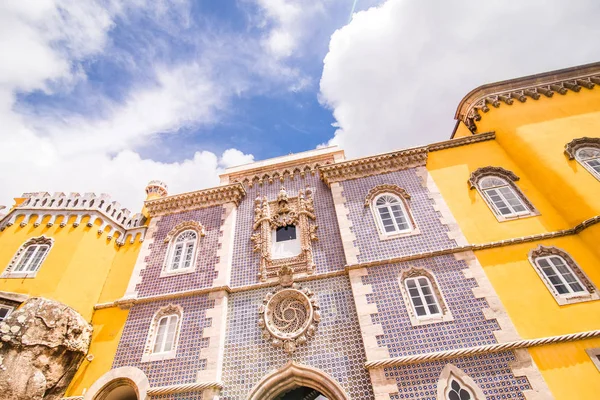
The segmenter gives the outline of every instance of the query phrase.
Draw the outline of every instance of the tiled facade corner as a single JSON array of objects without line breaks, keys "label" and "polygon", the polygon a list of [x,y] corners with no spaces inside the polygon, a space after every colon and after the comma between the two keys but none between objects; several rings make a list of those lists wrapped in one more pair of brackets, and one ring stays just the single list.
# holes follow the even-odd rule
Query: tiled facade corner
[{"label": "tiled facade corner", "polygon": [[475,298],[484,299],[488,306],[482,310],[487,320],[495,320],[499,326],[498,330],[494,331],[494,335],[499,343],[519,340],[521,339],[493,287],[485,274],[483,268],[472,251],[466,251],[468,252],[454,253],[454,259],[466,262],[467,268],[462,271],[465,277],[469,279],[473,279],[477,282],[477,286],[471,289]]},{"label": "tiled facade corner", "polygon": [[237,206],[233,203],[226,203],[223,207],[223,221],[221,227],[221,232],[219,238],[217,255],[218,261],[215,268],[217,275],[213,283],[214,286],[222,286],[230,284],[231,267],[233,251],[236,218],[237,214]]},{"label": "tiled facade corner", "polygon": [[124,297],[126,299],[133,298],[137,298],[138,294],[137,290],[137,286],[141,283],[143,271],[147,268],[150,256],[155,240],[155,236],[161,217],[159,216],[151,219],[146,232],[146,236],[141,249],[136,260],[136,263],[132,272]]},{"label": "tiled facade corner", "polygon": [[378,345],[377,337],[384,334],[383,330],[381,325],[373,322],[373,316],[378,313],[377,304],[368,301],[368,295],[373,295],[373,290],[370,284],[365,284],[363,278],[369,273],[366,268],[354,269],[349,271],[349,276],[356,308],[367,359],[371,361],[390,357],[387,347]]},{"label": "tiled facade corner", "polygon": [[459,226],[438,188],[435,182],[425,167],[417,167],[415,170],[416,175],[421,179],[422,184],[428,191],[428,196],[433,203],[433,208],[440,216],[440,223],[448,227],[448,231],[447,234],[449,238],[455,241],[458,246],[463,246],[468,244],[468,243]]},{"label": "tiled facade corner", "polygon": [[551,400],[554,398],[551,393],[540,371],[529,353],[527,349],[520,349],[515,351],[515,360],[509,365],[515,377],[525,377],[530,383],[530,389],[523,391],[524,396],[526,400]]},{"label": "tiled facade corner", "polygon": [[221,380],[223,363],[224,349],[227,321],[228,299],[228,294],[224,291],[217,291],[209,294],[208,298],[214,302],[214,307],[207,310],[205,318],[210,319],[211,324],[203,330],[202,337],[207,343],[207,347],[201,349],[200,354],[200,358],[206,360],[206,368],[198,372],[197,382],[201,382],[212,381],[217,382]]},{"label": "tiled facade corner", "polygon": [[356,264],[358,261],[358,255],[359,251],[355,244],[356,237],[355,236],[351,229],[352,223],[348,217],[349,211],[346,205],[346,200],[343,193],[343,187],[341,183],[336,182],[331,184],[331,191],[340,232],[346,261],[347,264]]},{"label": "tiled facade corner", "polygon": [[373,386],[374,398],[376,400],[389,400],[390,398],[398,393],[398,388],[395,380],[387,374],[384,368],[377,368],[369,370],[371,381]]}]

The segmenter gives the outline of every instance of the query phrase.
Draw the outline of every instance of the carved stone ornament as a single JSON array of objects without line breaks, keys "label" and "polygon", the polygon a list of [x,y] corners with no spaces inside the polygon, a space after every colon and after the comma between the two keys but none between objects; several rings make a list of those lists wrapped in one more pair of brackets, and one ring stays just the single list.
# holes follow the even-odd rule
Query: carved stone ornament
[{"label": "carved stone ornament", "polygon": [[470,188],[472,189],[476,188],[480,179],[489,176],[496,176],[504,179],[508,182],[514,182],[519,180],[519,177],[511,171],[505,169],[501,167],[486,166],[486,167],[479,168],[471,173],[469,180]]},{"label": "carved stone ornament", "polygon": [[293,283],[288,287],[283,287],[275,292],[268,293],[259,309],[259,320],[258,324],[262,331],[263,338],[270,341],[274,346],[283,348],[288,354],[292,354],[299,346],[305,344],[307,340],[315,335],[318,324],[321,318],[319,308],[313,297],[313,292],[306,288],[302,289],[298,284]]},{"label": "carved stone ornament", "polygon": [[186,221],[178,224],[170,230],[164,240],[165,243],[168,243],[180,233],[186,230],[193,230],[197,232],[200,237],[205,236],[205,229],[203,225],[196,221]]},{"label": "carved stone ornament", "polygon": [[567,154],[570,159],[574,159],[578,149],[585,147],[589,147],[596,148],[600,149],[600,138],[581,137],[583,138],[578,138],[574,139],[570,142],[565,145],[565,154]]},{"label": "carved stone ornament", "polygon": [[368,193],[365,199],[364,206],[368,207],[372,202],[379,194],[386,193],[391,193],[396,195],[407,200],[411,198],[410,194],[407,193],[406,190],[396,185],[390,184],[381,184],[383,185],[378,185],[372,188]]},{"label": "carved stone ornament", "polygon": [[[277,277],[278,270],[283,266],[287,266],[295,273],[302,273],[313,274],[315,269],[313,258],[312,242],[318,239],[316,233],[318,226],[309,222],[315,220],[312,192],[308,187],[305,191],[300,190],[297,197],[288,198],[287,192],[283,186],[276,200],[269,202],[265,195],[261,200],[260,196],[256,198],[254,211],[255,219],[253,230],[257,232],[251,235],[251,240],[254,244],[253,251],[259,253],[260,257],[259,277],[261,281]],[[272,230],[288,225],[295,225],[299,235],[301,251],[297,256],[278,259],[272,259]]]}]

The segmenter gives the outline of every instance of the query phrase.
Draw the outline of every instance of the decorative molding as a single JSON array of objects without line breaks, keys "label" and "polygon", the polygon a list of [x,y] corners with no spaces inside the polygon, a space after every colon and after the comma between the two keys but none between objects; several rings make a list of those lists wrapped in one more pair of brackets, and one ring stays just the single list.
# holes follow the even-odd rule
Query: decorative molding
[{"label": "decorative molding", "polygon": [[223,386],[222,382],[218,382],[198,382],[186,384],[173,385],[153,387],[147,390],[148,395],[153,396],[157,396],[171,394],[184,393],[199,392],[203,391],[207,389],[214,389],[221,390]]},{"label": "decorative molding", "polygon": [[164,240],[165,243],[168,243],[180,233],[187,230],[193,230],[197,233],[199,237],[205,237],[205,230],[204,226],[200,223],[196,221],[185,221],[178,224],[169,231]]},{"label": "decorative molding", "polygon": [[[179,305],[168,304],[170,305],[161,307],[154,315],[151,322],[141,362],[147,362],[175,358],[181,329],[183,314],[183,308]],[[166,316],[170,316],[173,315],[177,316],[177,325],[175,335],[173,339],[173,346],[170,351],[161,353],[153,353],[153,349],[158,329],[158,324],[161,318]]]},{"label": "decorative molding", "polygon": [[[450,310],[447,305],[436,278],[431,271],[424,268],[420,268],[411,266],[407,269],[402,271],[398,277],[398,282],[400,289],[412,326],[419,326],[442,322],[452,321],[453,317]],[[432,317],[428,316],[422,317],[417,316],[414,311],[414,307],[405,285],[405,280],[409,278],[416,278],[419,277],[426,277],[429,281],[441,311],[441,315]]]},{"label": "decorative molding", "polygon": [[145,205],[148,211],[150,217],[183,212],[221,205],[231,202],[237,206],[246,193],[244,187],[238,183],[227,185],[196,191],[159,198],[145,201]]},{"label": "decorative molding", "polygon": [[[461,389],[461,386],[466,386],[474,396],[472,399],[469,395],[469,400],[485,400],[486,396],[474,380],[461,370],[452,364],[449,363],[444,366],[437,384],[437,400],[444,400],[448,399],[448,392],[451,390]],[[458,388],[454,388],[452,382],[455,381],[458,383]],[[459,396],[461,400],[464,396]]]},{"label": "decorative molding", "polygon": [[487,141],[495,139],[495,132],[491,132],[481,133],[476,135],[468,136],[435,143],[430,144],[427,146],[429,151],[430,152],[442,150],[466,145],[476,143]]},{"label": "decorative molding", "polygon": [[488,166],[479,168],[471,173],[469,179],[470,189],[478,188],[479,181],[483,178],[490,176],[495,176],[504,179],[508,182],[517,182],[520,178],[512,172],[501,167]]},{"label": "decorative molding", "polygon": [[542,95],[551,99],[555,92],[565,96],[569,91],[579,92],[582,87],[590,90],[594,88],[596,84],[600,84],[600,63],[586,65],[555,71],[480,86],[466,95],[460,103],[455,114],[455,119],[463,122],[474,134],[477,130],[476,122],[480,121],[482,117],[480,112],[486,113],[490,111],[490,107],[499,108],[501,104],[512,105],[515,100],[524,103],[530,98],[534,100],[540,99]]},{"label": "decorative molding", "polygon": [[274,400],[283,393],[299,386],[306,386],[316,390],[330,400],[349,400],[349,398],[340,385],[330,376],[324,372],[312,367],[300,364],[293,361],[288,361],[283,367],[266,376],[257,383],[251,391],[247,400]]},{"label": "decorative molding", "polygon": [[218,261],[215,266],[215,271],[217,272],[217,276],[213,282],[213,286],[229,285],[230,281],[231,269],[235,235],[235,230],[237,215],[237,206],[232,203],[223,204],[223,217],[221,225],[220,234],[218,239],[217,252]]},{"label": "decorative molding", "polygon": [[251,188],[255,185],[263,186],[265,184],[279,183],[282,184],[286,178],[293,180],[297,177],[300,178],[304,178],[307,176],[314,176],[320,166],[329,164],[334,160],[332,159],[325,162],[318,162],[306,163],[306,162],[299,166],[285,168],[285,167],[269,171],[260,170],[253,174],[247,172],[238,176],[230,177],[231,182],[238,182]]},{"label": "decorative molding", "polygon": [[[271,278],[276,278],[278,269],[284,265],[291,267],[294,273],[302,273],[313,274],[315,270],[313,255],[312,242],[317,240],[316,231],[319,226],[308,222],[316,219],[314,212],[314,203],[311,189],[307,187],[306,191],[299,190],[297,197],[289,198],[283,186],[278,195],[277,200],[269,202],[266,196],[262,199],[258,196],[255,200],[253,231],[259,231],[251,235],[251,240],[254,244],[253,251],[259,253],[260,257],[259,277],[261,281],[266,281]],[[300,243],[300,252],[297,256],[274,259],[272,252],[273,241],[272,234],[273,230],[292,224],[297,227]]]},{"label": "decorative molding", "polygon": [[378,185],[372,188],[368,193],[365,199],[364,206],[368,207],[377,196],[384,193],[391,193],[396,195],[402,199],[409,200],[411,197],[406,190],[396,185],[390,184],[381,184],[383,185]]},{"label": "decorative molding", "polygon": [[50,217],[45,227],[52,227],[59,218],[60,220],[60,228],[64,228],[71,217],[75,217],[72,227],[78,227],[84,218],[88,218],[86,223],[87,227],[91,227],[99,220],[101,224],[97,234],[102,235],[108,226],[107,240],[111,240],[118,233],[117,245],[123,245],[129,237],[132,244],[139,233],[141,242],[143,240],[146,228],[144,225],[145,219],[143,215],[138,213],[132,215],[128,209],[121,208],[119,203],[111,200],[110,196],[106,194],[97,196],[93,193],[86,193],[82,196],[78,193],[70,193],[68,196],[59,192],[52,195],[45,192],[25,193],[21,196],[27,199],[12,209],[9,213],[0,220],[0,231],[13,225],[20,216],[24,217],[19,226],[24,227],[33,220],[33,227],[40,226],[45,217]]},{"label": "decorative molding", "polygon": [[262,332],[263,338],[270,341],[274,347],[281,347],[290,355],[295,351],[297,347],[304,344],[315,335],[317,327],[321,319],[321,315],[312,291],[293,283],[291,272],[289,268],[283,266],[284,272],[287,268],[289,279],[280,280],[286,285],[281,289],[275,292],[268,293],[259,308],[259,318],[258,325]]},{"label": "decorative molding", "polygon": [[420,166],[425,166],[427,161],[428,147],[415,148],[372,156],[318,167],[322,181],[329,185],[336,182],[360,178],[369,176],[382,174]]},{"label": "decorative molding", "polygon": [[[547,247],[539,244],[538,247],[530,251],[528,257],[530,262],[538,275],[559,305],[563,305],[594,300],[600,299],[600,297],[597,289],[585,273],[568,253],[554,246]],[[545,275],[535,261],[539,257],[549,256],[554,255],[561,257],[583,285],[588,293],[582,294],[561,295],[555,288]]]},{"label": "decorative molding", "polygon": [[564,152],[570,159],[575,159],[577,151],[581,148],[586,147],[591,147],[600,149],[600,137],[594,137],[593,138],[587,137],[583,137],[581,138],[577,138],[566,144]]},{"label": "decorative molding", "polygon": [[[25,278],[31,278],[35,277],[51,250],[54,243],[54,238],[43,236],[31,238],[21,245],[9,263],[7,267],[0,276],[0,278],[10,278],[14,277]],[[14,267],[15,267],[20,259],[22,254],[28,247],[34,245],[48,245],[49,249],[44,253],[43,257],[39,262],[39,267],[35,271],[27,272],[13,272]]]},{"label": "decorative molding", "polygon": [[570,342],[600,337],[600,330],[594,330],[570,334],[532,339],[528,339],[503,343],[477,346],[466,348],[427,353],[369,361],[365,362],[365,367],[369,369],[403,365],[461,357],[467,357],[482,354],[489,354],[512,350],[536,347],[552,344]]}]

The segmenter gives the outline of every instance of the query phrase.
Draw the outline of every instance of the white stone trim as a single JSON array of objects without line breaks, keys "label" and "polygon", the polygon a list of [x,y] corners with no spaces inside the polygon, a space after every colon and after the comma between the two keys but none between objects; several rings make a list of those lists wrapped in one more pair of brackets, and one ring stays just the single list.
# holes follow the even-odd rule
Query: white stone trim
[{"label": "white stone trim", "polygon": [[106,388],[113,384],[117,384],[122,383],[131,386],[136,390],[139,400],[151,400],[147,393],[150,388],[149,382],[144,372],[139,369],[134,367],[127,366],[110,370],[95,381],[93,385],[86,391],[83,397],[84,400],[99,400],[103,398],[97,396],[109,394],[107,393],[102,393]]},{"label": "white stone trim", "polygon": [[[198,229],[193,226],[189,226],[179,229],[178,228],[181,224],[172,229],[177,231],[174,233],[169,233],[168,238],[164,240],[168,242],[168,246],[159,278],[161,278],[174,276],[191,273],[195,272],[197,267],[199,250],[201,243],[201,239],[205,236],[203,229]],[[178,237],[188,231],[193,231],[196,235],[192,256],[191,263],[188,268],[182,268],[174,270],[170,269],[174,255],[174,252]],[[185,256],[182,249],[181,257]]]},{"label": "white stone trim", "polygon": [[233,254],[235,230],[237,215],[237,206],[232,202],[223,205],[224,218],[221,227],[217,253],[218,261],[214,268],[217,273],[217,276],[213,282],[213,286],[224,286],[230,284],[231,269]]},{"label": "white stone trim", "polygon": [[[0,276],[0,278],[35,278],[53,247],[55,238],[43,236],[31,237],[19,247],[6,268]],[[30,246],[37,246],[40,245],[45,245],[49,246],[48,251],[46,251],[39,263],[39,265],[35,271],[25,272],[13,272],[13,270],[19,263],[26,249]]]},{"label": "white stone trim", "polygon": [[222,376],[222,370],[224,358],[227,321],[228,301],[228,293],[224,291],[212,292],[209,294],[209,298],[215,301],[214,307],[206,311],[205,319],[211,318],[211,326],[203,329],[202,338],[208,339],[208,347],[200,349],[200,359],[206,359],[206,369],[197,372],[197,381],[220,381]]},{"label": "white stone trim", "polygon": [[473,400],[485,400],[486,397],[481,389],[474,381],[474,380],[461,370],[452,364],[448,363],[443,369],[437,384],[437,400],[447,400],[447,394],[451,381],[453,378],[469,389],[474,396]]},{"label": "white stone trim", "polygon": [[141,272],[148,267],[148,262],[147,260],[150,256],[151,252],[151,248],[155,240],[154,236],[158,228],[158,224],[162,217],[158,216],[151,219],[146,232],[146,239],[143,243],[142,247],[139,252],[130,278],[129,283],[122,301],[125,301],[137,298],[138,294],[136,287],[142,281]]},{"label": "white stone trim", "polygon": [[590,348],[585,350],[588,355],[591,359],[596,368],[600,371],[600,348]]},{"label": "white stone trim", "polygon": [[346,199],[343,193],[343,185],[339,182],[335,182],[330,185],[332,195],[339,228],[346,260],[346,264],[353,264],[358,263],[358,256],[360,252],[355,244],[356,238],[355,234],[351,231],[352,221],[348,218],[349,210],[346,205]]}]

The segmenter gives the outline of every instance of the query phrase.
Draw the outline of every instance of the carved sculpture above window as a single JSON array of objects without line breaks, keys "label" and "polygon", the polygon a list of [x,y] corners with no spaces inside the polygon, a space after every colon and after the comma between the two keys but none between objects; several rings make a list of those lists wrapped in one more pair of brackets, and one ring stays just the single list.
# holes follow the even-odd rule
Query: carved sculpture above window
[{"label": "carved sculpture above window", "polygon": [[255,221],[253,227],[254,233],[251,237],[253,244],[253,251],[260,254],[260,268],[259,277],[262,282],[271,278],[275,278],[280,267],[287,266],[291,268],[294,273],[300,273],[313,274],[315,267],[313,257],[312,242],[317,240],[316,231],[318,226],[310,222],[315,220],[314,207],[312,192],[308,187],[305,191],[300,190],[297,197],[289,198],[286,189],[282,187],[276,201],[269,202],[266,196],[262,198],[257,197],[255,201]]}]

